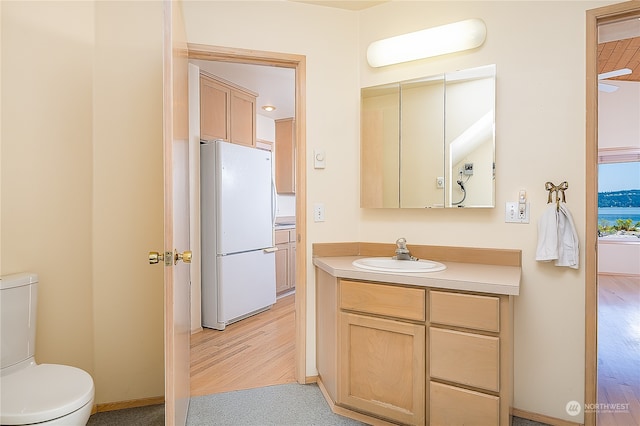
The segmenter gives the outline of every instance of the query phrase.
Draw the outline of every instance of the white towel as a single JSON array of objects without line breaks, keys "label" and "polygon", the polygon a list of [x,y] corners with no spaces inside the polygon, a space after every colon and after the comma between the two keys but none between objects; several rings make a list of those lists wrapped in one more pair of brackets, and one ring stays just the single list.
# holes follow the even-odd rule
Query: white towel
[{"label": "white towel", "polygon": [[558,238],[557,213],[555,204],[551,204],[544,212],[538,223],[538,243],[536,253],[536,261],[550,261],[558,259]]},{"label": "white towel", "polygon": [[572,216],[567,207],[563,204],[558,207],[554,204],[550,204],[543,214],[538,223],[538,243],[536,253],[536,260],[545,262],[554,261],[556,266],[563,266],[578,269],[579,265],[579,243]]},{"label": "white towel", "polygon": [[560,204],[558,215],[558,258],[554,265],[559,266],[566,266],[574,269],[578,269],[579,263],[579,243],[577,234],[572,216],[565,204]]}]

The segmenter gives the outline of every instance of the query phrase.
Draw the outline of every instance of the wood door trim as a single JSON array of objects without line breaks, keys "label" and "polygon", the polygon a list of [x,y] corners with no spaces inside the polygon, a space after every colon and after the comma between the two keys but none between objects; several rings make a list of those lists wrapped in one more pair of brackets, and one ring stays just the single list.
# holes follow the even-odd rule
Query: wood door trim
[{"label": "wood door trim", "polygon": [[[597,172],[598,160],[598,125],[597,58],[597,32],[598,24],[623,17],[629,17],[640,13],[640,1],[629,1],[586,11],[586,188],[585,277],[585,393],[584,402],[586,407],[597,403],[597,332],[598,296],[597,273],[597,200],[598,176]],[[594,426],[596,422],[596,410],[584,410],[584,426]]]},{"label": "wood door trim", "polygon": [[306,57],[302,55],[200,44],[188,43],[188,58],[204,60],[275,66],[295,69],[295,106],[296,124],[295,128],[296,136],[296,185],[298,189],[296,193],[296,285],[295,308],[296,327],[295,360],[295,375],[297,383],[306,384],[306,304],[307,294],[306,281],[307,274],[306,209],[306,119]]}]

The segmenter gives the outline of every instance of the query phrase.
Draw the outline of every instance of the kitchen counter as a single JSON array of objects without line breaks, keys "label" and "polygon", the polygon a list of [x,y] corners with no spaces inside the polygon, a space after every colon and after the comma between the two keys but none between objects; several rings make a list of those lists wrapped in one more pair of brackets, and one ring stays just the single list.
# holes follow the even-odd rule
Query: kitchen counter
[{"label": "kitchen counter", "polygon": [[388,273],[376,271],[365,270],[352,265],[354,260],[371,256],[340,256],[338,257],[315,257],[313,261],[314,265],[335,277],[426,287],[477,292],[492,294],[515,296],[519,294],[521,275],[521,266],[509,266],[439,261],[447,266],[445,270],[437,272],[415,273]]},{"label": "kitchen counter", "polygon": [[295,224],[281,224],[277,223],[273,226],[276,231],[280,230],[284,230],[295,229]]},{"label": "kitchen counter", "polygon": [[295,216],[279,216],[281,217],[276,217],[274,228],[276,230],[282,230],[295,229],[296,225],[296,220]]}]

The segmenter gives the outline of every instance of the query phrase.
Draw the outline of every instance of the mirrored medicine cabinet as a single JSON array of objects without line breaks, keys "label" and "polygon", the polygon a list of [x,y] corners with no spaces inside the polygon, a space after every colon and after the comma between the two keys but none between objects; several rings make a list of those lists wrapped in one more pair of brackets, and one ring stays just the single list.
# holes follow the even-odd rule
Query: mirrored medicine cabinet
[{"label": "mirrored medicine cabinet", "polygon": [[495,87],[496,65],[480,67],[361,89],[361,208],[486,208],[495,206]]}]

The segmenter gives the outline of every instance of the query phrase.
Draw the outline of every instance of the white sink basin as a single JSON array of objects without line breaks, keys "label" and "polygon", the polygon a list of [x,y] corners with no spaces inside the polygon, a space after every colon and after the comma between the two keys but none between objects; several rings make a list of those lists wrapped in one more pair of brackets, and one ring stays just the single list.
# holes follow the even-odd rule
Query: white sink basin
[{"label": "white sink basin", "polygon": [[447,268],[445,264],[433,261],[421,259],[417,261],[407,260],[398,260],[386,257],[372,257],[368,258],[358,259],[352,262],[353,266],[363,269],[381,272],[396,273],[420,273],[441,271]]}]

